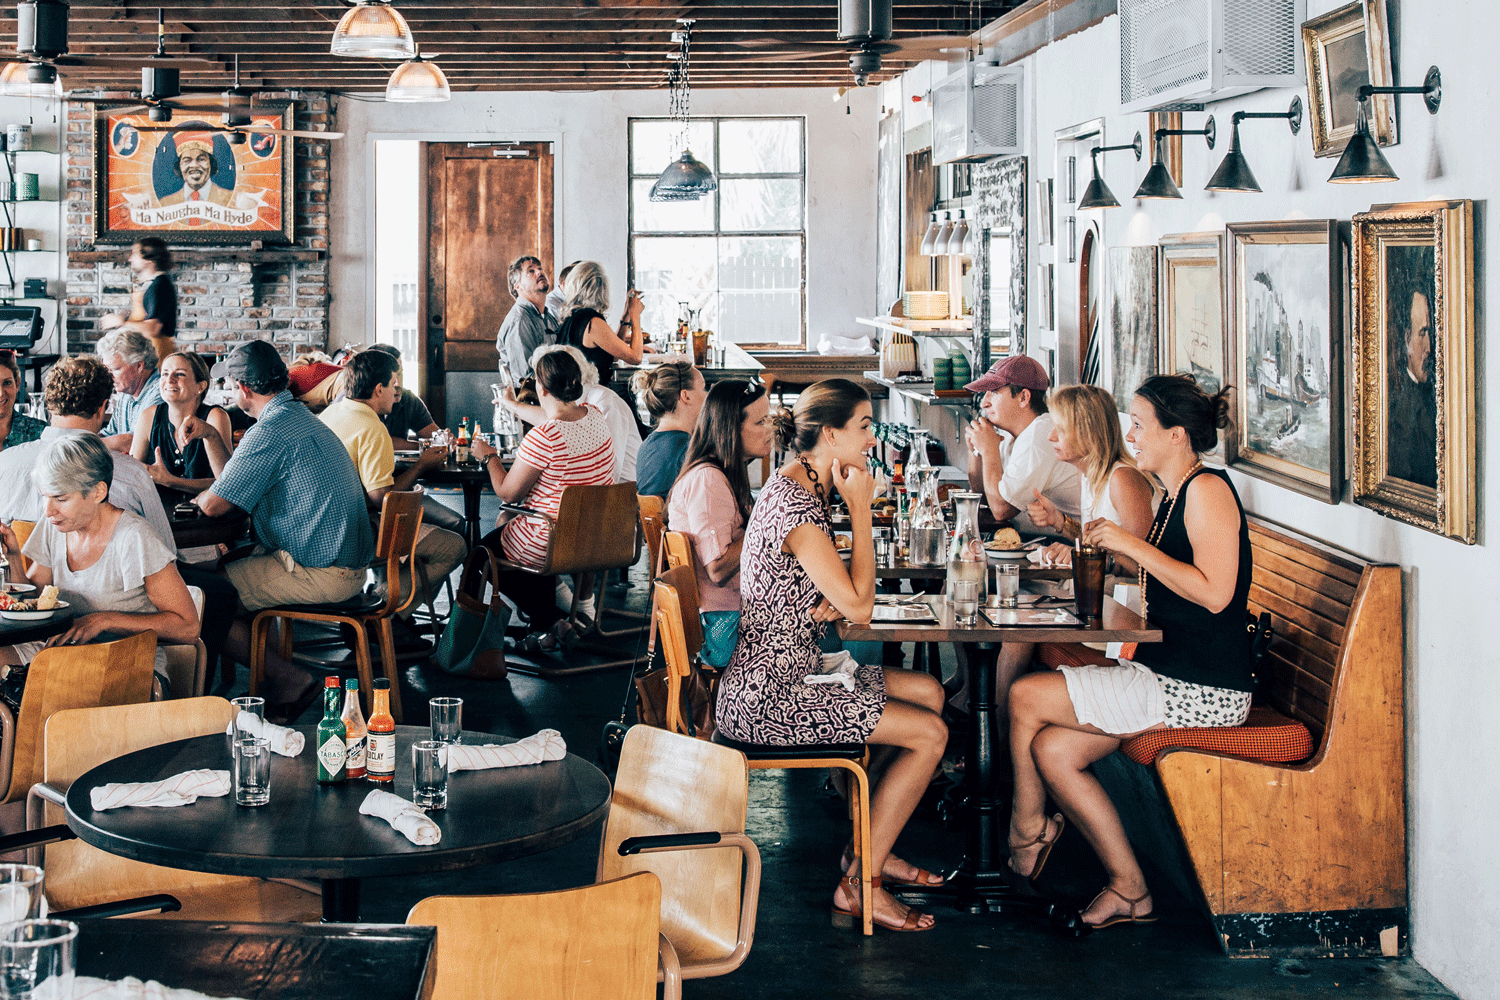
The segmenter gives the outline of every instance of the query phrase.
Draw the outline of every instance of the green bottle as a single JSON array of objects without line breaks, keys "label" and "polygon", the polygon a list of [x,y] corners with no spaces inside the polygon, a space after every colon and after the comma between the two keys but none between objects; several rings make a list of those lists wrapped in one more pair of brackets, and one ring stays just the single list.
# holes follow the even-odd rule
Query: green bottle
[{"label": "green bottle", "polygon": [[324,715],[317,727],[316,741],[318,765],[317,770],[317,780],[321,783],[336,783],[345,781],[347,749],[345,725],[341,715],[343,705],[342,688],[338,676],[326,676],[325,680],[324,697]]}]

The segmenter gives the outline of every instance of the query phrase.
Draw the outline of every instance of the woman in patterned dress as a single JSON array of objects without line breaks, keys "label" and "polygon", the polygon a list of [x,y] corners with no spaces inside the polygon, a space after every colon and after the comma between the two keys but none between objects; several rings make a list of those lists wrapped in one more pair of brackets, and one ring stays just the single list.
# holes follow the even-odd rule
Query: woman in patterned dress
[{"label": "woman in patterned dress", "polygon": [[[1204,468],[1199,455],[1213,449],[1228,418],[1228,387],[1209,397],[1190,375],[1161,375],[1146,380],[1131,404],[1132,428],[1126,439],[1135,446],[1140,470],[1153,473],[1169,488],[1145,539],[1102,517],[1085,526],[1084,540],[1138,565],[1144,613],[1163,631],[1162,642],[1141,645],[1131,657],[1109,665],[1072,665],[1021,677],[1012,687],[1009,702],[1015,789],[1010,831],[1011,866],[1017,873],[1035,878],[1061,833],[1063,814],[1075,823],[1103,863],[1110,881],[1081,915],[1092,928],[1155,920],[1149,890],[1111,800],[1087,768],[1134,735],[1163,727],[1238,726],[1248,713],[1253,682],[1245,625],[1251,566],[1248,524],[1227,474]],[[1048,820],[1043,809],[1049,791],[1063,812]]]},{"label": "woman in patterned dress", "polygon": [[[831,620],[869,621],[874,606],[875,576],[870,509],[874,482],[866,467],[866,453],[876,442],[871,432],[872,410],[867,391],[849,380],[830,378],[800,393],[793,414],[776,417],[781,447],[794,449],[794,457],[763,488],[746,527],[741,556],[741,638],[719,685],[716,720],[720,732],[736,741],[781,746],[863,742],[878,745],[871,758],[871,866],[885,885],[938,885],[942,880],[890,854],[895,842],[931,779],[946,744],[947,730],[941,719],[942,688],[932,676],[896,669],[860,665],[851,691],[840,685],[804,683],[820,666],[819,641]],[[875,923],[897,931],[926,930],[934,924],[931,917],[903,906],[877,881],[873,893]],[[859,860],[845,855],[843,877],[833,897],[835,924],[844,924],[860,914]],[[847,568],[834,544],[828,507],[835,487],[850,509],[853,544]]]}]

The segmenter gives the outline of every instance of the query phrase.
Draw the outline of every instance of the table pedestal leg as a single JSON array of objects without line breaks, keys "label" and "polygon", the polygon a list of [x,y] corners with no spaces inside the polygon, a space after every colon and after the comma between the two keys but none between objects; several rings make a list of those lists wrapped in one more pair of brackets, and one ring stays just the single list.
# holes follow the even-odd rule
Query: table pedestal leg
[{"label": "table pedestal leg", "polygon": [[463,485],[464,507],[468,530],[468,545],[471,550],[477,547],[485,532],[481,531],[480,520],[480,507],[483,484],[466,482]]},{"label": "table pedestal leg", "polygon": [[322,922],[354,923],[359,921],[360,880],[356,878],[324,878],[322,882]]}]

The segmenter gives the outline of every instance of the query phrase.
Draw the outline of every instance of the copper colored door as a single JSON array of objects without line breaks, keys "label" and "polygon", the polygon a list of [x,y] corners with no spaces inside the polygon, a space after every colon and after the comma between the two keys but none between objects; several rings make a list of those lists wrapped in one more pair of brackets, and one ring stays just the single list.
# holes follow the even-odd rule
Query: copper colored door
[{"label": "copper colored door", "polygon": [[448,375],[466,372],[497,372],[499,358],[494,344],[500,324],[513,304],[505,274],[510,262],[521,255],[537,256],[550,277],[553,273],[553,155],[550,142],[468,147],[465,143],[426,143],[426,234],[424,299],[427,400],[438,423],[446,425]]}]

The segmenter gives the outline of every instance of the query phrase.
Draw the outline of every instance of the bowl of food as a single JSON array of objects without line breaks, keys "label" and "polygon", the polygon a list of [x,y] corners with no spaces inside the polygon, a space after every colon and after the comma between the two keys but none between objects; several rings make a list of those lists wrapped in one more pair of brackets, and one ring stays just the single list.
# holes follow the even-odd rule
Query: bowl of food
[{"label": "bowl of food", "polygon": [[0,618],[10,621],[31,622],[47,620],[59,611],[66,610],[69,605],[58,599],[58,589],[54,586],[49,586],[35,599],[22,599],[6,594],[0,594]]}]

